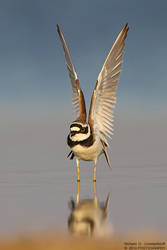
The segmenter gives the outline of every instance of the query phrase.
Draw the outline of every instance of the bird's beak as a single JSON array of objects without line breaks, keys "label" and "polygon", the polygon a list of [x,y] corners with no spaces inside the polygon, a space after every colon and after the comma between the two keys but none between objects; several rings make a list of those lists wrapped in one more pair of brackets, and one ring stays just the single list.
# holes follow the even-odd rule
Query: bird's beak
[{"label": "bird's beak", "polygon": [[70,133],[72,137],[73,136],[75,135],[75,131],[71,131]]}]

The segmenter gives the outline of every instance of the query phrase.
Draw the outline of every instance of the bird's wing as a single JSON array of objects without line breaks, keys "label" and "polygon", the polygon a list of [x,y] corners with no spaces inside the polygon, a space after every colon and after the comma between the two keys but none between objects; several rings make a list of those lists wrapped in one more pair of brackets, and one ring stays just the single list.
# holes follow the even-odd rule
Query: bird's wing
[{"label": "bird's wing", "polygon": [[78,77],[72,61],[72,59],[70,55],[69,50],[67,46],[66,42],[59,26],[60,25],[57,25],[57,29],[63,48],[66,61],[66,65],[68,70],[69,76],[71,81],[73,94],[72,101],[74,108],[74,110],[79,118],[76,119],[84,122],[86,121],[86,109],[84,97],[83,93],[80,87]]},{"label": "bird's wing", "polygon": [[119,80],[119,77],[121,70],[123,51],[125,45],[125,41],[127,34],[129,28],[127,23],[123,28],[118,36],[109,53],[99,74],[95,88],[92,96],[90,108],[89,113],[89,117],[88,121],[95,134],[99,135],[101,140],[107,144],[106,136],[111,137],[113,129],[112,127],[113,117],[113,108],[115,107],[116,99],[116,94],[117,84]]}]

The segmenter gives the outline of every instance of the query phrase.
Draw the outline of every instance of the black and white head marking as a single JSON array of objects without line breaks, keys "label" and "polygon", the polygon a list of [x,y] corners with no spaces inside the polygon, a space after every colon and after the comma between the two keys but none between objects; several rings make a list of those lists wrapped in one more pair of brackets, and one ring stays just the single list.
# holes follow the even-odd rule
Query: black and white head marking
[{"label": "black and white head marking", "polygon": [[72,148],[74,146],[79,144],[83,146],[88,147],[92,145],[93,143],[93,137],[89,124],[85,124],[78,122],[73,122],[70,127],[70,134],[68,136],[67,141],[68,145]]},{"label": "black and white head marking", "polygon": [[85,124],[77,122],[73,122],[71,126],[70,127],[70,135],[69,135],[71,140],[74,141],[82,141],[88,139],[91,134],[90,128],[89,124]]}]

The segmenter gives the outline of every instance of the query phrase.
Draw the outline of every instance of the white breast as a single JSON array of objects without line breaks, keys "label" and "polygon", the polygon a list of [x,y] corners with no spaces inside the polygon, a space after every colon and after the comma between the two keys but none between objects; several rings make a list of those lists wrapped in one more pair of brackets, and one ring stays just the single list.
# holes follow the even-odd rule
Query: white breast
[{"label": "white breast", "polygon": [[95,161],[100,155],[103,151],[103,149],[100,141],[98,137],[93,144],[93,145],[89,147],[85,147],[81,145],[79,145],[79,144],[73,147],[72,149],[76,157],[80,160],[91,161]]}]

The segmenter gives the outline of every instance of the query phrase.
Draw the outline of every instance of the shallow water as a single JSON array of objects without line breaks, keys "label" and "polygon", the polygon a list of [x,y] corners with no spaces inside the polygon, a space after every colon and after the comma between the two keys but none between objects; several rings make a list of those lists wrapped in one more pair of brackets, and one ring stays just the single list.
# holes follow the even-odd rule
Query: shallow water
[{"label": "shallow water", "polygon": [[[0,233],[5,234],[29,232],[30,231],[57,228],[67,232],[67,221],[70,211],[67,204],[72,197],[76,200],[77,192],[77,186],[75,172],[71,165],[61,171],[56,169],[30,169],[26,168],[22,171],[15,169],[10,169],[1,172],[0,179],[0,222]],[[97,196],[100,201],[104,201],[110,192],[111,198],[108,208],[108,216],[107,220],[111,223],[115,232],[130,232],[150,229],[154,231],[167,231],[167,222],[166,218],[167,204],[166,198],[167,188],[167,174],[165,170],[165,166],[151,166],[117,166],[112,170],[105,168],[98,169],[97,184]],[[89,198],[93,198],[93,183],[91,173],[93,169],[85,166],[81,170],[80,199]]]},{"label": "shallow water", "polygon": [[[70,214],[70,210],[68,204],[71,198],[77,199],[77,187],[75,163],[66,158],[69,150],[66,144],[66,138],[67,124],[62,126],[63,122],[57,124],[57,120],[50,117],[47,119],[11,119],[1,122],[1,132],[0,157],[1,161],[0,170],[0,235],[21,234],[34,231],[58,229],[67,232],[67,221]],[[105,201],[108,194],[110,193],[111,199],[109,200],[107,222],[112,225],[113,229],[116,233],[124,233],[139,232],[151,230],[152,231],[167,232],[167,201],[166,197],[167,191],[167,165],[160,162],[166,162],[166,140],[164,136],[156,135],[154,129],[154,122],[150,131],[150,124],[143,126],[144,137],[148,136],[144,148],[142,136],[141,126],[138,134],[136,124],[122,127],[118,123],[117,127],[119,134],[114,138],[111,157],[112,161],[112,171],[108,168],[103,156],[99,160],[97,166],[97,196],[99,201]],[[87,162],[81,162],[80,200],[94,197],[93,188],[93,171],[92,164]],[[166,131],[166,124],[160,126],[162,131]],[[157,128],[157,123],[155,123],[155,128]],[[137,142],[134,147],[135,140]]]}]

